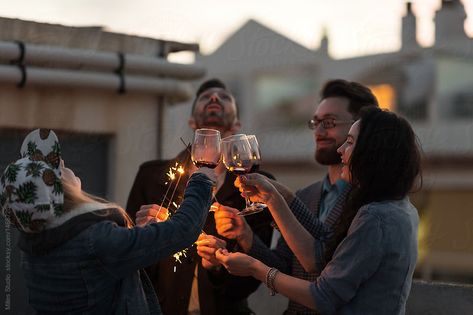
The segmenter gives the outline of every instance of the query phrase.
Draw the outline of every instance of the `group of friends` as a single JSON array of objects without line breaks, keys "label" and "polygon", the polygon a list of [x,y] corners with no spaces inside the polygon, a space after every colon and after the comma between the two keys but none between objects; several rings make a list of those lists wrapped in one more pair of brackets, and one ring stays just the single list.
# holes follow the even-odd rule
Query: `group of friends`
[{"label": "group of friends", "polygon": [[[53,130],[37,129],[27,135],[21,148],[20,158],[7,166],[1,178],[0,187],[2,213],[21,231],[17,246],[23,251],[22,266],[27,285],[29,303],[37,314],[156,314],[175,315],[254,314],[246,300],[263,282],[273,295],[278,292],[290,299],[285,314],[404,314],[417,257],[418,213],[407,197],[418,186],[421,169],[420,149],[411,125],[399,115],[379,108],[377,99],[369,89],[360,83],[339,79],[326,82],[320,92],[320,99],[308,124],[314,135],[316,162],[327,167],[327,174],[308,186],[293,192],[264,170],[240,176],[229,173],[221,162],[215,169],[193,167],[188,149],[184,149],[174,159],[149,161],[140,166],[129,196],[126,208],[83,191],[80,180],[63,159],[58,138]],[[222,81],[210,78],[197,89],[189,120],[189,127],[194,130],[202,128],[217,129],[223,137],[237,134],[241,127],[235,97]],[[162,217],[162,202],[167,190],[167,173],[177,162],[187,170],[176,187],[175,202],[180,207],[170,218]],[[267,210],[245,217],[237,215],[245,205],[244,197],[266,204]],[[276,246],[270,247],[274,226],[281,234]],[[178,263],[172,255],[187,248],[186,254]]]}]

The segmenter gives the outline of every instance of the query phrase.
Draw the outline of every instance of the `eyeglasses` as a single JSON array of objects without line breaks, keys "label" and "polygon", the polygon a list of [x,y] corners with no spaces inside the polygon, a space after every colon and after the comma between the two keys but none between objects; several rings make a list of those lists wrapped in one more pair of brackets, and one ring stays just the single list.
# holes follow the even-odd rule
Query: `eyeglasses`
[{"label": "eyeglasses", "polygon": [[308,121],[308,127],[309,129],[314,130],[321,124],[321,126],[325,129],[330,129],[336,127],[337,125],[344,124],[350,124],[354,122],[354,120],[338,120],[331,118],[327,118],[323,119],[312,119]]},{"label": "eyeglasses", "polygon": [[232,98],[231,94],[224,90],[221,90],[217,91],[212,91],[204,92],[199,96],[197,100],[200,102],[203,101],[208,101],[213,97],[215,96],[221,100],[227,102],[232,100]]}]

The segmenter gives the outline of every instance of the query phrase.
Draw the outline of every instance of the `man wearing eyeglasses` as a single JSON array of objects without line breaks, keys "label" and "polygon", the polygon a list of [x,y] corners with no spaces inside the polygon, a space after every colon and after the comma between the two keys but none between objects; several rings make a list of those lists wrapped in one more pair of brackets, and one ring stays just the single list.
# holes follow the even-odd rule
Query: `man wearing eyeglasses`
[{"label": "man wearing eyeglasses", "polygon": [[[350,185],[341,179],[340,175],[342,166],[340,156],[336,151],[345,141],[352,123],[357,119],[360,109],[366,106],[378,106],[377,99],[369,89],[358,83],[339,79],[328,81],[321,90],[321,100],[315,111],[313,118],[308,122],[308,126],[314,133],[315,145],[315,158],[317,162],[328,167],[328,173],[323,179],[297,191],[296,195],[315,216],[328,228],[336,229],[339,220],[348,195],[351,189]],[[224,225],[226,217],[234,217],[230,208],[227,213],[220,211],[216,217],[217,230],[220,235],[236,238],[241,248],[247,253],[272,267],[276,267],[283,272],[299,278],[311,281],[315,281],[333,253],[324,252],[324,247],[319,243],[316,251],[319,265],[316,272],[307,273],[290,249],[285,240],[281,237],[275,249],[271,250],[252,232],[250,227],[243,220],[237,218],[232,226]],[[315,312],[300,304],[290,301],[287,309],[284,314],[316,314]],[[286,195],[287,199],[293,198],[293,194],[281,185],[275,183],[281,192]]]},{"label": "man wearing eyeglasses", "polygon": [[[324,222],[331,209],[335,207],[340,196],[349,188],[347,183],[340,178],[341,168],[341,159],[336,150],[345,142],[349,130],[352,124],[358,117],[358,112],[362,107],[373,105],[378,106],[377,99],[368,88],[356,82],[351,82],[343,80],[333,80],[327,82],[321,91],[321,101],[317,107],[313,117],[308,123],[308,127],[314,131],[314,136],[316,145],[315,152],[315,158],[318,163],[328,166],[328,174],[321,182],[317,182],[297,192],[297,194],[306,204],[310,204],[309,208],[316,211],[320,220]],[[317,190],[320,190],[321,185],[320,202],[316,209],[316,205],[306,199],[311,198]]]}]

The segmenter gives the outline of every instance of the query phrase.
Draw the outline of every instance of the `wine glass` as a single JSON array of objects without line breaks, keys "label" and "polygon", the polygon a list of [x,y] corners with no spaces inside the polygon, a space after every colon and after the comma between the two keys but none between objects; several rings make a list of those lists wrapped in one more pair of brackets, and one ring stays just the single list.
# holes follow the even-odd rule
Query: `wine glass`
[{"label": "wine glass", "polygon": [[[253,163],[251,170],[251,172],[258,172],[261,161],[261,153],[257,139],[255,135],[247,135],[248,141],[250,145],[252,155]],[[254,210],[253,214],[261,211],[268,206],[266,204],[258,202],[253,202],[250,206],[250,207],[255,209]]]},{"label": "wine glass", "polygon": [[[192,146],[191,155],[191,159],[194,165],[199,168],[202,167],[207,167],[213,169],[217,166],[220,160],[221,156],[221,138],[219,130],[210,129],[206,129],[202,128],[195,131],[194,142]],[[212,199],[216,200],[215,193],[216,195],[216,186],[214,186],[212,190]],[[215,211],[215,207],[211,205],[209,211]]]},{"label": "wine glass", "polygon": [[[228,171],[236,175],[243,175],[251,172],[254,160],[250,144],[246,135],[238,134],[222,139],[222,156],[223,162]],[[246,208],[241,211],[238,214],[243,216],[255,213],[261,211],[261,209],[256,209],[256,207],[252,207],[250,204],[249,198],[245,198]]]},{"label": "wine glass", "polygon": [[219,130],[207,129],[197,129],[195,132],[194,141],[192,146],[191,155],[191,159],[195,166],[199,168],[204,166],[210,168],[214,169],[218,164],[220,160],[221,154],[220,145],[221,139]]}]

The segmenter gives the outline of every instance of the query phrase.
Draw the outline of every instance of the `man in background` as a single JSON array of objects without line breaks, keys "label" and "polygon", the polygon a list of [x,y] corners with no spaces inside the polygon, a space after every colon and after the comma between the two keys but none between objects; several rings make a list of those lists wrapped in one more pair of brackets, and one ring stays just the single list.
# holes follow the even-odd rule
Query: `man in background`
[{"label": "man in background", "polygon": [[[146,269],[157,294],[164,315],[201,314],[205,315],[222,314],[253,314],[247,303],[247,297],[256,290],[260,283],[251,277],[242,278],[229,275],[225,269],[203,260],[197,255],[195,245],[187,250],[186,257],[181,257],[181,264],[174,257],[170,257]],[[180,152],[174,159],[149,161],[141,165],[131,190],[127,205],[127,212],[133,219],[142,205],[161,204],[168,188],[165,183],[169,181],[166,174],[177,163],[185,168],[185,172],[180,181],[173,201],[178,205],[182,200],[182,195],[188,178],[196,169],[191,161],[189,149]],[[234,96],[218,78],[203,82],[197,91],[193,104],[188,126],[193,130],[204,128],[220,130],[222,138],[236,133],[240,128],[237,105]],[[236,177],[227,171],[221,161],[215,170],[217,177],[217,190],[215,198],[219,203],[239,209],[244,209],[245,203],[234,183]],[[248,217],[248,224],[265,246],[269,246],[272,234],[271,217],[267,210]],[[210,235],[217,235],[214,217],[211,212],[203,230]],[[234,240],[223,239],[221,245],[232,251],[236,245]],[[166,199],[165,206],[171,203]]]},{"label": "man in background", "polygon": [[[366,106],[378,106],[377,99],[369,89],[359,83],[339,79],[328,81],[321,90],[321,99],[312,118],[308,123],[308,127],[313,130],[315,143],[315,158],[318,163],[327,166],[327,174],[323,179],[297,191],[296,195],[315,216],[316,220],[320,221],[329,229],[336,229],[346,224],[339,224],[343,216],[343,210],[351,188],[349,184],[341,179],[341,159],[336,150],[345,142],[352,123],[357,120],[360,109]],[[340,240],[336,239],[330,240],[325,243],[319,242],[315,243],[317,258],[316,256],[317,267],[315,272],[306,272],[281,236],[275,249],[271,250],[267,246],[241,217],[235,215],[229,210],[218,211],[216,222],[218,233],[228,238],[238,239],[238,243],[243,251],[260,260],[266,264],[292,276],[311,281],[315,281],[326,264],[330,261],[334,251]],[[317,313],[296,302],[290,301],[287,309],[284,314],[315,314]],[[278,190],[286,190],[283,195],[293,195],[284,186],[278,185]],[[233,226],[228,225],[228,218],[232,218]],[[310,218],[305,218],[310,222]]]}]

